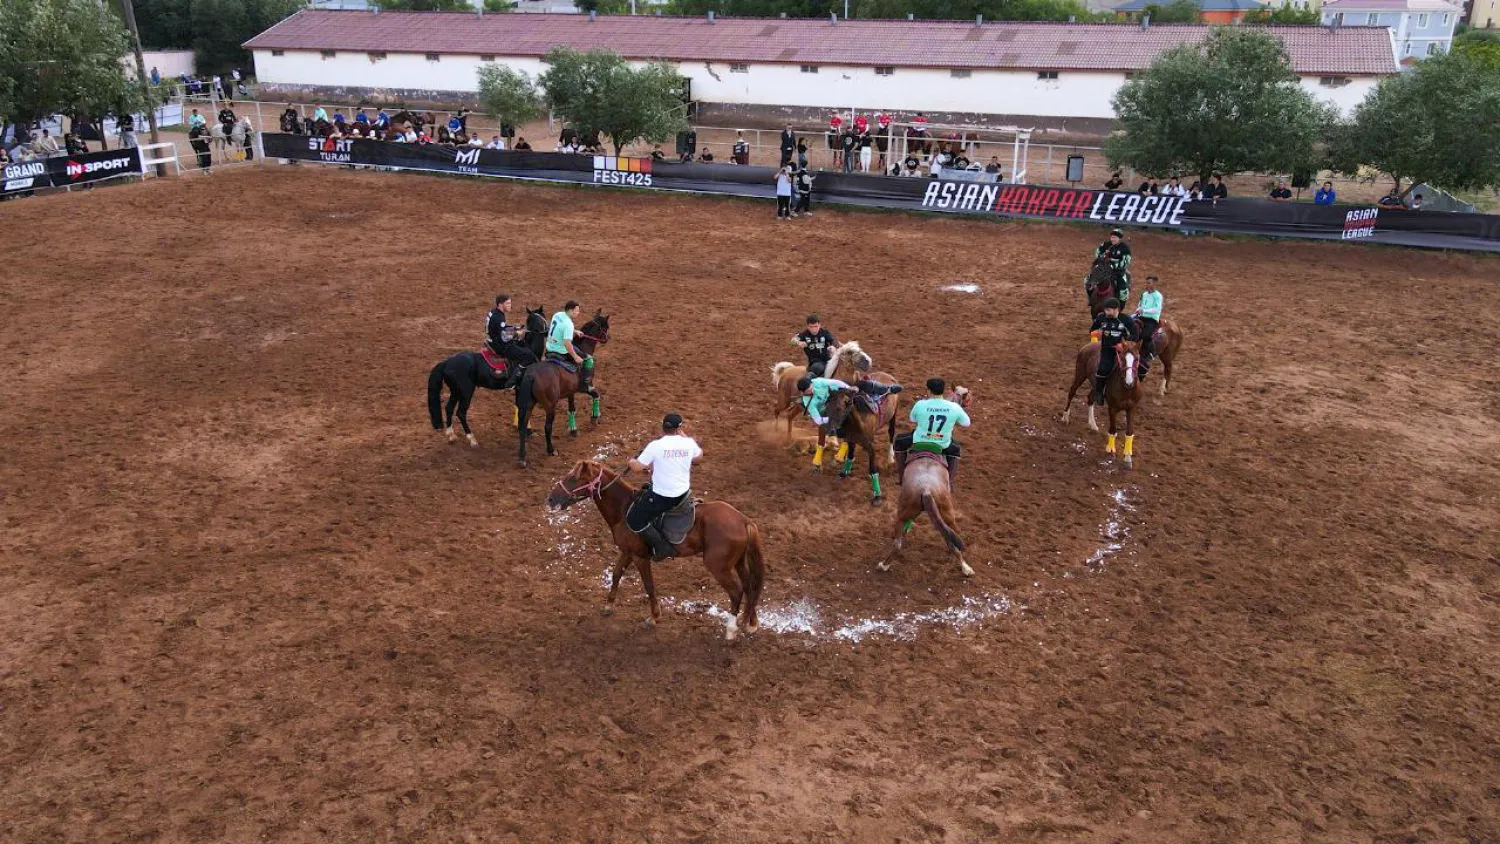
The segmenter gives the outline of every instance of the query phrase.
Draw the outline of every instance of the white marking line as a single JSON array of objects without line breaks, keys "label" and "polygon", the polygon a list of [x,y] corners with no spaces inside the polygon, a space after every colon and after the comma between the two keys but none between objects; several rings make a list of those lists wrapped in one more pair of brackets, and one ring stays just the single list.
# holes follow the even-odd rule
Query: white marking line
[{"label": "white marking line", "polygon": [[1127,500],[1129,495],[1126,488],[1118,488],[1111,493],[1111,506],[1105,521],[1100,527],[1100,544],[1085,561],[1085,566],[1091,571],[1097,572],[1103,569],[1107,560],[1122,551],[1130,535],[1130,527],[1125,521],[1127,514],[1134,512],[1136,507]]},{"label": "white marking line", "polygon": [[981,289],[979,285],[972,283],[956,283],[941,287],[942,291],[976,294],[980,293]]},{"label": "white marking line", "polygon": [[[974,626],[994,617],[1011,614],[1017,607],[1007,596],[996,593],[984,593],[964,597],[958,605],[924,612],[904,612],[885,617],[857,618],[842,617],[835,622],[825,622],[818,604],[810,598],[803,597],[784,607],[764,607],[758,612],[762,631],[807,635],[819,640],[858,643],[868,638],[884,638],[906,641],[914,640],[923,627],[945,627],[955,632]],[[686,613],[707,615],[720,621],[727,621],[731,615],[715,602],[662,598],[664,606]]]}]

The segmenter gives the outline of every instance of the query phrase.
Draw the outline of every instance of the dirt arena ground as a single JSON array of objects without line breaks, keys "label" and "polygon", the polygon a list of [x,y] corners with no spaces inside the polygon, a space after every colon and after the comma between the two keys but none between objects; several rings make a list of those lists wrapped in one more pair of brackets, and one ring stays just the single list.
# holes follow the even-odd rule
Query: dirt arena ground
[{"label": "dirt arena ground", "polygon": [[[1139,467],[1127,472],[1103,458],[1101,437],[1057,420],[1085,323],[1076,283],[1097,229],[820,210],[814,219],[777,224],[768,204],[331,170],[258,168],[0,205],[6,271],[0,289],[0,555],[0,842],[410,841],[1500,842],[1500,620],[1496,496],[1500,459],[1500,262],[1470,256],[1355,246],[1134,234],[1139,275],[1161,274],[1169,311],[1189,334],[1173,394],[1149,399],[1138,427]],[[911,386],[940,373],[976,391],[959,502],[977,576],[963,582],[924,523],[895,573],[874,572],[894,508],[870,508],[865,483],[821,477],[766,432],[770,370],[809,309]],[[620,613],[601,618],[607,534],[591,508],[549,515],[542,499],[576,458],[630,454],[669,408],[684,413],[707,452],[698,490],[733,502],[762,526],[770,559],[763,632],[732,646],[701,602],[723,601],[696,559],[658,567],[665,623],[646,630],[639,578],[627,577]],[[507,396],[482,392],[473,415],[482,449],[444,443],[427,422],[422,387],[434,361],[479,343],[487,301],[499,289],[552,310],[570,296],[614,314],[614,339],[599,355],[604,424],[517,470]]]}]

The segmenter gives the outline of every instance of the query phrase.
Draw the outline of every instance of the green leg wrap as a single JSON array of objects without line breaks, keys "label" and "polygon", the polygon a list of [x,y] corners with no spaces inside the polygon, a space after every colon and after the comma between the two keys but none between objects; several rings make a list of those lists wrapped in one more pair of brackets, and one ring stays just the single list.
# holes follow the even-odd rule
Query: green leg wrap
[{"label": "green leg wrap", "polygon": [[591,418],[598,419],[601,415],[601,404],[599,398],[596,397],[592,399],[591,406]]},{"label": "green leg wrap", "polygon": [[590,355],[584,359],[583,366],[584,369],[591,371],[595,368],[594,358]]},{"label": "green leg wrap", "polygon": [[576,413],[573,411],[569,411],[568,416],[568,429],[571,433],[576,430]]},{"label": "green leg wrap", "polygon": [[870,474],[871,483],[874,496],[879,497],[881,494],[881,487],[879,473]]},{"label": "green leg wrap", "polygon": [[907,520],[903,526],[903,533],[909,533],[913,528],[916,520]]},{"label": "green leg wrap", "polygon": [[845,474],[851,474],[854,463],[854,459],[851,455],[850,457],[846,457],[843,470]]}]

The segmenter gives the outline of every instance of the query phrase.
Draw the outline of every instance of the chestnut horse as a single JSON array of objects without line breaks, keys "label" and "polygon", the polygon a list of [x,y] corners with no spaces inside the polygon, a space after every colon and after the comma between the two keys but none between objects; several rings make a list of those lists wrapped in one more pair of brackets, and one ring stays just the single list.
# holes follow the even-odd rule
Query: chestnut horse
[{"label": "chestnut horse", "polygon": [[[868,456],[868,470],[872,493],[871,506],[879,505],[883,498],[878,471],[876,442],[879,430],[885,427],[891,444],[887,449],[894,460],[893,447],[897,417],[899,413],[901,393],[889,394],[879,401],[879,415],[870,411],[856,391],[830,393],[824,412],[829,421],[826,429],[836,433],[842,444],[848,446],[847,453],[841,444],[839,451],[844,463],[839,475],[841,479],[851,477],[857,450],[862,447]],[[867,380],[890,387],[898,382],[885,372],[872,372],[866,375]],[[826,432],[820,428],[819,441],[814,459],[814,471],[821,471]]]},{"label": "chestnut horse", "polygon": [[[565,398],[568,405],[568,420],[569,436],[577,436],[574,396],[580,390],[580,373],[567,371],[561,364],[545,360],[529,367],[516,390],[516,421],[519,443],[519,466],[527,467],[526,440],[532,434],[528,424],[533,407],[542,407],[545,413],[544,427],[547,456],[556,456],[552,434],[558,403]],[[575,333],[574,349],[586,358],[591,356],[597,347],[609,342],[609,316],[597,310],[595,316]],[[596,426],[601,415],[600,399],[592,398],[590,424]]]},{"label": "chestnut horse", "polygon": [[[733,506],[720,500],[697,504],[693,525],[682,543],[674,546],[679,556],[703,556],[706,568],[727,593],[733,613],[726,624],[726,638],[733,642],[739,635],[741,622],[745,633],[753,633],[759,628],[757,608],[763,587],[765,573],[763,547],[758,527]],[[580,461],[554,486],[547,500],[550,509],[560,510],[591,497],[610,529],[619,556],[611,572],[611,581],[603,614],[612,615],[618,585],[625,571],[634,563],[639,572],[650,604],[649,626],[659,622],[660,611],[654,583],[650,550],[641,537],[629,529],[624,519],[638,490],[623,480],[621,475],[594,461]]]},{"label": "chestnut horse", "polygon": [[965,544],[952,527],[957,520],[946,462],[942,455],[927,451],[915,450],[908,453],[894,525],[892,547],[877,564],[878,571],[889,571],[893,560],[899,557],[902,551],[905,536],[913,527],[917,519],[924,511],[935,528],[941,533],[950,551],[954,556],[964,577],[971,577],[975,572],[964,559]]},{"label": "chestnut horse", "polygon": [[1162,372],[1160,394],[1166,395],[1173,371],[1173,365],[1180,351],[1184,338],[1183,332],[1175,321],[1164,317],[1159,323],[1154,341],[1155,358],[1161,362]]},{"label": "chestnut horse", "polygon": [[[793,421],[803,412],[803,406],[800,400],[801,396],[796,387],[798,381],[807,371],[807,367],[796,365],[789,361],[781,361],[772,367],[772,383],[777,395],[773,409],[773,421],[785,414],[787,419],[787,441],[791,439]],[[852,376],[857,372],[869,371],[873,361],[860,347],[856,341],[848,341],[835,349],[822,377],[837,377],[837,373],[846,373]]]},{"label": "chestnut horse", "polygon": [[[1126,418],[1122,461],[1128,467],[1133,465],[1134,443],[1133,421],[1136,409],[1145,393],[1135,371],[1140,360],[1139,343],[1134,341],[1122,341],[1115,346],[1116,363],[1106,382],[1105,399],[1108,406],[1109,427],[1106,454],[1116,454],[1117,416],[1123,410]],[[1062,420],[1066,424],[1069,419],[1071,404],[1078,387],[1088,381],[1092,387],[1092,379],[1097,369],[1101,352],[1100,343],[1089,343],[1079,350],[1075,362],[1075,379],[1068,393]],[[1098,432],[1091,389],[1088,399],[1088,426],[1091,431]]]}]

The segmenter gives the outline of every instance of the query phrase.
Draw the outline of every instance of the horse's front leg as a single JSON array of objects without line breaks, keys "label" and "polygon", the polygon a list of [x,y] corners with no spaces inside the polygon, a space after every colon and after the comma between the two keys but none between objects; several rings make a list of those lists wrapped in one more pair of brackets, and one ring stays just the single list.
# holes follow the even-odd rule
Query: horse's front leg
[{"label": "horse's front leg", "polygon": [[465,395],[461,395],[457,411],[457,415],[469,444],[473,447],[477,448],[479,444],[477,440],[473,435],[467,420],[467,412],[472,399],[472,393]]},{"label": "horse's front leg", "polygon": [[816,446],[812,463],[813,463],[813,473],[821,473],[823,466],[823,459],[826,446],[826,431],[820,426],[818,432],[818,441]]},{"label": "horse's front leg", "polygon": [[892,538],[892,545],[883,558],[877,562],[876,566],[879,571],[886,572],[891,570],[891,564],[901,556],[905,536],[915,524],[915,520],[920,513],[920,504],[912,504],[909,500],[903,499],[896,518]]},{"label": "horse's front leg", "polygon": [[618,586],[625,572],[630,567],[633,556],[630,552],[622,549],[616,563],[611,572],[611,581],[606,600],[606,604],[601,611],[602,615],[608,616],[613,614]]},{"label": "horse's front leg", "polygon": [[1118,411],[1112,406],[1107,406],[1106,412],[1108,419],[1108,431],[1106,447],[1106,453],[1112,455],[1117,453],[1117,421]]},{"label": "horse's front leg", "polygon": [[1125,413],[1126,419],[1125,436],[1122,455],[1123,464],[1128,468],[1133,466],[1134,441],[1133,426],[1134,406],[1126,408]]},{"label": "horse's front leg", "polygon": [[576,412],[574,394],[570,393],[567,398],[568,410],[568,414],[567,418],[568,424],[568,433],[570,437],[578,437],[578,431],[576,425]]},{"label": "horse's front leg", "polygon": [[647,621],[647,626],[654,627],[659,623],[659,605],[655,588],[650,556],[639,558],[636,567],[642,578],[644,588],[648,597],[650,608],[650,616]]},{"label": "horse's front leg", "polygon": [[871,506],[878,506],[882,500],[882,494],[880,480],[875,452],[873,448],[868,448],[868,465],[869,477],[872,490],[872,495]]},{"label": "horse's front leg", "polygon": [[547,456],[554,456],[557,454],[553,441],[553,431],[556,413],[556,408],[553,406],[547,409],[544,425],[544,434]]}]

